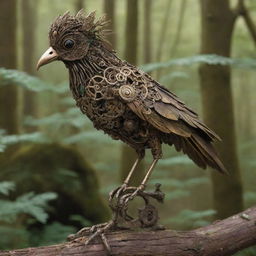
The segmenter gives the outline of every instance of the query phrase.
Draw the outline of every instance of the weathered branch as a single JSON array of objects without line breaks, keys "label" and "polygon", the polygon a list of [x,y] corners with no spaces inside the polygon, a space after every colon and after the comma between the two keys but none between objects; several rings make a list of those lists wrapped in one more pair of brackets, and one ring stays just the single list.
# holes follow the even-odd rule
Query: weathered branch
[{"label": "weathered branch", "polygon": [[238,0],[238,3],[235,12],[237,16],[242,16],[244,19],[245,23],[252,38],[254,42],[254,43],[256,47],[256,25],[255,25],[251,16],[249,12],[244,3],[244,0]]},{"label": "weathered branch", "polygon": [[[197,255],[204,256],[221,256],[230,255],[242,249],[256,244],[256,206],[238,214],[221,221],[218,221],[208,226],[190,231],[174,231],[170,230],[160,231],[129,231],[115,232],[107,234],[108,241],[112,249],[112,254],[122,256],[132,256],[139,255],[148,256],[152,255],[165,256],[193,256]],[[86,237],[74,241],[57,245],[42,247],[0,252],[0,256],[30,256],[34,255],[53,256],[65,256],[69,255],[84,256],[100,256],[107,255],[100,241],[85,246]]]}]

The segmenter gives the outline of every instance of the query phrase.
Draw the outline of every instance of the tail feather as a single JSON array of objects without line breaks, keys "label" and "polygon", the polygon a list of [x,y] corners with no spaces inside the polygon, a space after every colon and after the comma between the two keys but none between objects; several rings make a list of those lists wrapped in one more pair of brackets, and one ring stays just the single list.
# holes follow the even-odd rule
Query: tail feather
[{"label": "tail feather", "polygon": [[181,150],[186,154],[200,167],[204,169],[208,166],[209,166],[221,172],[222,173],[228,173],[226,169],[220,159],[216,151],[213,146],[211,141],[201,137],[195,133],[194,133],[189,137],[188,138],[170,134],[164,138],[164,142],[171,145],[174,144],[175,147],[177,151],[181,151]]},{"label": "tail feather", "polygon": [[206,141],[199,136],[193,134],[190,139],[194,142],[195,146],[195,150],[199,150],[201,152],[203,157],[207,164],[209,166],[223,173],[227,173],[227,171],[220,159],[216,151],[210,141]]}]

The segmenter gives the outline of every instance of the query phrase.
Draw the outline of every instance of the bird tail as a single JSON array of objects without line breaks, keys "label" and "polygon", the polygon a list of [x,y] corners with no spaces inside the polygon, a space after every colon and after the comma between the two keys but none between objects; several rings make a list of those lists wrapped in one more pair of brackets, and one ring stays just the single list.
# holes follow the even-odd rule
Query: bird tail
[{"label": "bird tail", "polygon": [[225,173],[228,174],[228,173],[225,167],[221,161],[214,147],[211,142],[194,133],[191,133],[193,134],[189,137],[173,136],[168,138],[168,141],[165,141],[169,144],[174,144],[175,147],[177,151],[183,151],[190,158],[200,167],[204,169],[208,166],[221,172],[221,173]]},{"label": "bird tail", "polygon": [[193,134],[190,139],[194,149],[195,150],[199,153],[206,164],[207,165],[221,172],[222,173],[228,173],[225,167],[221,161],[214,147],[210,141],[207,141],[195,134]]}]

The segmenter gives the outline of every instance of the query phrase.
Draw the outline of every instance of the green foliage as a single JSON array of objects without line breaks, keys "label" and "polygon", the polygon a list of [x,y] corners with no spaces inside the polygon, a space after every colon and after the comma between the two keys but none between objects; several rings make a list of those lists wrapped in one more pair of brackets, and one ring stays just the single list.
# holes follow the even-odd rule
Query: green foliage
[{"label": "green foliage", "polygon": [[[38,127],[38,126],[42,127],[43,126],[47,128],[46,132],[48,140],[55,142],[60,142],[66,144],[71,144],[78,143],[82,141],[86,141],[87,143],[98,144],[112,144],[117,142],[113,140],[102,132],[97,130],[92,127],[92,123],[86,116],[81,114],[80,109],[72,107],[61,113],[55,113],[46,117],[40,119],[36,119],[32,117],[27,117],[25,121],[25,125],[34,126]],[[75,134],[73,134],[74,127],[76,130]],[[59,131],[63,131],[60,133]]]},{"label": "green foliage", "polygon": [[16,226],[4,226],[2,223],[0,226],[0,238],[1,236],[0,245],[0,250],[6,250],[6,249],[15,247],[16,248],[28,247],[30,245],[29,242],[30,232],[27,230],[22,226],[14,227]]},{"label": "green foliage", "polygon": [[190,66],[194,64],[200,64],[202,63],[212,65],[228,65],[236,68],[255,69],[256,65],[256,63],[255,59],[245,58],[247,59],[236,59],[215,55],[217,54],[210,54],[208,55],[199,55],[188,57],[176,59],[173,59],[166,62],[154,63],[147,64],[142,66],[141,68],[146,72],[151,72],[159,69],[172,67],[173,66]]},{"label": "green foliage", "polygon": [[8,84],[14,84],[18,86],[20,86],[26,89],[37,92],[48,91],[54,92],[57,93],[62,93],[66,92],[68,89],[65,82],[65,86],[64,84],[59,85],[55,85],[48,83],[47,83],[36,77],[34,77],[23,72],[16,70],[7,69],[3,68],[0,68],[0,86],[8,86]]},{"label": "green foliage", "polygon": [[247,205],[252,205],[256,204],[256,192],[252,191],[246,191],[244,194],[244,200]]},{"label": "green foliage", "polygon": [[216,214],[216,211],[209,209],[210,210],[200,211],[187,210],[189,209],[185,210],[183,210],[177,215],[173,217],[167,219],[166,222],[168,224],[173,224],[173,223],[182,225],[183,227],[185,226],[193,228],[203,226],[209,224],[210,222],[206,220],[207,218],[212,217]]},{"label": "green foliage", "polygon": [[32,192],[19,196],[15,201],[1,199],[0,202],[0,220],[5,222],[8,223],[12,223],[16,220],[18,215],[23,214],[27,214],[33,217],[38,221],[42,223],[45,223],[47,219],[48,215],[45,210],[49,201],[54,199],[58,196],[54,193],[50,192],[37,195],[36,195]]},{"label": "green foliage", "polygon": [[205,184],[209,183],[209,179],[208,179],[204,177],[196,177],[187,180],[169,179],[163,178],[155,179],[151,179],[150,183],[153,184],[160,183],[160,184],[168,186],[170,188],[187,189],[191,188],[198,185]]},{"label": "green foliage", "polygon": [[69,126],[79,128],[85,128],[89,126],[91,126],[91,124],[89,120],[86,116],[82,116],[81,113],[78,108],[70,108],[66,111],[61,113],[55,113],[46,117],[40,119],[36,119],[32,117],[27,117],[25,121],[25,125],[36,126],[46,126],[50,125],[55,124],[55,129],[59,129],[64,126]]},{"label": "green foliage", "polygon": [[163,159],[161,160],[159,164],[162,166],[160,167],[169,167],[180,164],[189,165],[193,164],[193,161],[190,159],[185,155],[180,155],[182,156],[177,156],[169,158]]},{"label": "green foliage", "polygon": [[[24,194],[18,197],[14,200],[6,199],[2,196],[0,200],[0,238],[1,236],[0,245],[0,249],[4,249],[12,247],[14,243],[16,248],[20,247],[29,246],[29,242],[30,233],[27,229],[27,225],[38,222],[41,223],[45,223],[47,219],[48,215],[46,211],[49,201],[56,199],[57,195],[54,193],[49,192],[36,195],[32,192]],[[15,186],[13,182],[4,181],[0,183],[0,193],[5,196],[8,196],[10,192],[14,190]]]},{"label": "green foliage", "polygon": [[171,82],[177,79],[189,79],[189,75],[187,73],[179,71],[175,71],[177,72],[172,72],[168,74],[161,77],[159,81],[160,83],[165,84],[169,82]]},{"label": "green foliage", "polygon": [[74,233],[76,232],[76,228],[72,226],[64,225],[58,222],[53,222],[53,223],[43,226],[45,227],[41,230],[36,230],[30,234],[30,243],[32,246],[36,246],[56,244],[62,242],[64,242],[69,234]]},{"label": "green foliage", "polygon": [[92,143],[95,145],[101,144],[105,143],[112,144],[116,143],[118,141],[113,140],[105,134],[103,132],[95,130],[88,130],[90,131],[81,132],[74,135],[69,136],[62,140],[63,143],[66,144],[70,144],[77,143],[81,141],[85,141],[88,143]]},{"label": "green foliage", "polygon": [[2,181],[4,182],[0,182],[0,194],[8,196],[6,195],[10,195],[8,194],[15,189],[15,184],[12,182],[6,181]]},{"label": "green foliage", "polygon": [[30,133],[26,134],[14,135],[6,135],[3,130],[0,130],[0,152],[4,152],[7,146],[12,145],[19,143],[25,142],[40,143],[44,143],[49,142],[49,139],[43,134],[39,132]]},{"label": "green foliage", "polygon": [[233,255],[234,256],[255,256],[256,254],[256,246],[252,246],[254,247],[245,248],[247,249],[242,250],[239,252]]},{"label": "green foliage", "polygon": [[177,189],[173,191],[167,191],[165,194],[165,200],[168,200],[181,199],[181,198],[190,196],[190,192],[185,190],[179,189]]},{"label": "green foliage", "polygon": [[73,221],[79,222],[83,227],[92,226],[92,223],[87,219],[80,215],[71,215],[70,220]]},{"label": "green foliage", "polygon": [[55,184],[62,185],[64,188],[68,183],[68,189],[72,189],[72,191],[76,191],[77,190],[82,189],[81,186],[82,185],[79,179],[79,177],[78,173],[74,172],[74,171],[62,168],[57,170],[53,173],[52,179],[57,183]]}]

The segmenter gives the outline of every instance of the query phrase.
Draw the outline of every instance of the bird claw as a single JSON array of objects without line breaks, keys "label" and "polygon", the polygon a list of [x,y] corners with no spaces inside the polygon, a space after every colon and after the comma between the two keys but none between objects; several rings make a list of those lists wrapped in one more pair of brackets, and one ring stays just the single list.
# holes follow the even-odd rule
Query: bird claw
[{"label": "bird claw", "polygon": [[100,237],[105,248],[109,256],[110,254],[111,256],[111,248],[108,243],[107,239],[105,235],[106,232],[115,227],[116,224],[114,220],[110,220],[109,222],[98,224],[91,227],[85,227],[80,230],[75,234],[69,235],[68,240],[68,241],[72,241],[80,237],[82,237],[86,235],[91,234],[85,243],[87,245],[94,239],[99,236]]},{"label": "bird claw", "polygon": [[135,188],[135,191],[125,194],[127,195],[122,196],[121,200],[121,204],[120,202],[122,208],[124,208],[124,209],[128,207],[128,202],[132,200],[142,192],[145,190],[145,186],[143,185],[138,186],[140,187]]},{"label": "bird claw", "polygon": [[92,240],[98,236],[103,236],[101,235],[105,233],[109,230],[115,226],[115,224],[113,220],[109,221],[110,222],[95,225],[90,228],[90,233],[92,233],[92,234],[88,239],[86,242],[86,244],[89,244]]},{"label": "bird claw", "polygon": [[120,198],[120,197],[126,189],[128,187],[126,183],[123,184],[110,192],[109,197],[109,201],[111,202],[114,198],[118,198],[116,199]]}]

